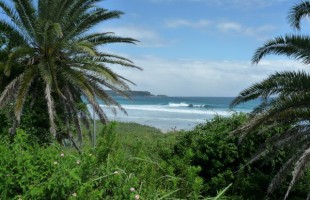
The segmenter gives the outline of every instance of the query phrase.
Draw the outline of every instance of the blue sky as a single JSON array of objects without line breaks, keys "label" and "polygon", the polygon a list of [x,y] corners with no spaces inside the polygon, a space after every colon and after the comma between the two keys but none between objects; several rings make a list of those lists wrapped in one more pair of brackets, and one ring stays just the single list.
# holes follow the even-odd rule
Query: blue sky
[{"label": "blue sky", "polygon": [[[252,66],[250,61],[255,49],[264,44],[267,40],[286,33],[298,33],[290,28],[287,18],[288,13],[291,7],[301,1],[293,0],[106,0],[100,5],[110,10],[120,10],[126,13],[120,19],[108,21],[95,28],[104,32],[114,32],[118,35],[132,37],[142,41],[136,45],[115,44],[103,47],[102,51],[108,51],[123,55],[133,60],[136,64],[144,69],[143,71],[113,67],[119,73],[133,81],[138,85],[131,88],[134,90],[147,90],[155,94],[166,94],[172,96],[235,96],[243,89],[277,71],[307,69],[299,63],[280,56],[268,56],[258,65]],[[307,19],[302,24],[303,33],[308,33],[310,24]]]}]

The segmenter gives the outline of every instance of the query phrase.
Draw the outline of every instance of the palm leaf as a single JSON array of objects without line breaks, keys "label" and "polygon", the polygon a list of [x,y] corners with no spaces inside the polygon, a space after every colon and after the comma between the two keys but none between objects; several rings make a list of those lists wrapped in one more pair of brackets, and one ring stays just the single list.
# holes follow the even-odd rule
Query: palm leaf
[{"label": "palm leaf", "polygon": [[252,58],[252,63],[257,63],[265,56],[270,54],[281,55],[285,55],[301,61],[306,64],[310,64],[310,58],[309,54],[310,50],[309,45],[310,47],[310,37],[308,36],[294,35],[287,35],[283,37],[277,37],[274,39],[268,41],[261,47],[257,49]]},{"label": "palm leaf", "polygon": [[50,84],[48,83],[46,83],[45,93],[45,97],[47,101],[48,112],[50,123],[50,130],[54,137],[58,136],[56,134],[56,126],[54,121],[55,117],[55,114],[54,101],[52,97],[52,96],[51,92],[52,93]]},{"label": "palm leaf", "polygon": [[[240,93],[231,103],[231,107],[251,100],[260,98],[263,101],[253,111],[250,115],[250,119],[248,123],[238,128],[232,133],[241,133],[241,138],[252,132],[258,132],[258,134],[278,127],[282,128],[287,126],[287,130],[272,136],[264,144],[254,157],[248,162],[251,163],[264,156],[271,158],[275,155],[276,150],[283,148],[292,152],[292,156],[290,156],[269,185],[268,194],[272,193],[285,179],[295,163],[291,181],[286,193],[285,198],[286,200],[293,186],[307,168],[310,162],[310,142],[309,138],[310,134],[310,75],[302,70],[297,72],[278,72],[264,80],[251,86]],[[273,39],[266,42],[262,47],[258,48],[252,58],[252,62],[256,64],[264,57],[270,54],[281,55],[285,55],[306,64],[310,64],[310,37],[302,35],[285,35]],[[310,1],[304,1],[294,6],[290,12],[288,17],[293,28],[300,29],[300,23],[302,18],[309,16],[310,10]]]},{"label": "palm leaf", "polygon": [[30,86],[33,81],[36,74],[34,68],[29,68],[24,72],[22,77],[21,77],[19,86],[17,91],[15,105],[15,115],[18,122],[20,121],[21,114],[23,109],[24,103],[26,99]]},{"label": "palm leaf", "polygon": [[21,74],[21,75],[12,80],[5,88],[2,92],[0,98],[0,108],[3,108],[3,106],[10,102],[16,94],[16,92],[18,89],[20,81],[22,78],[24,74]]},{"label": "palm leaf", "polygon": [[302,155],[296,163],[292,175],[293,176],[290,184],[287,190],[286,194],[284,198],[284,200],[287,199],[290,192],[292,188],[295,183],[302,175],[305,171],[309,165],[310,161],[310,148],[309,148],[305,150]]},{"label": "palm leaf", "polygon": [[18,13],[19,17],[20,20],[25,28],[25,29],[30,37],[29,38],[35,39],[35,26],[36,20],[35,13],[35,9],[33,6],[31,1],[29,0],[13,0],[13,1],[15,5],[16,12]]},{"label": "palm leaf", "polygon": [[288,18],[292,27],[298,29],[299,31],[300,27],[300,22],[302,18],[307,17],[309,16],[310,10],[310,2],[308,1],[304,1],[294,6],[291,10],[289,14]]}]

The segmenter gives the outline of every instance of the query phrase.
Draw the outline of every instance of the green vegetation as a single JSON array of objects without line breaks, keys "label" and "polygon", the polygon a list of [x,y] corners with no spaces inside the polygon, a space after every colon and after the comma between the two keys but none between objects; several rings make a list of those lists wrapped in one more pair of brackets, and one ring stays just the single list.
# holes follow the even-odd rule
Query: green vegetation
[{"label": "green vegetation", "polygon": [[[284,126],[289,126],[289,128],[280,132],[273,134],[271,138],[265,143],[264,147],[257,151],[257,155],[251,160],[251,164],[262,156],[268,155],[272,155],[280,149],[284,148],[291,152],[290,156],[285,158],[285,160],[268,187],[268,193],[272,194],[281,185],[292,172],[291,180],[284,199],[287,199],[294,185],[309,168],[310,158],[310,142],[309,138],[310,134],[310,125],[309,121],[310,113],[309,105],[310,97],[310,74],[301,70],[300,72],[277,72],[261,82],[255,84],[241,92],[237,98],[232,102],[232,106],[258,98],[262,99],[261,104],[257,106],[251,114],[251,120],[243,126],[234,131],[240,133],[244,137],[255,130],[264,128],[264,132],[268,132],[271,129],[280,128]],[[269,54],[284,55],[294,58],[308,65],[310,63],[309,54],[310,37],[301,35],[287,35],[283,37],[277,37],[273,40],[269,40],[263,47],[258,48],[252,59],[253,63],[257,63],[265,56]],[[300,22],[302,18],[310,16],[310,2],[306,1],[293,7],[289,15],[289,17],[292,27],[298,30],[300,29]]]},{"label": "green vegetation", "polygon": [[[0,98],[0,109],[12,103],[14,112],[11,135],[15,135],[15,129],[19,125],[25,105],[31,110],[44,116],[49,122],[50,133],[59,140],[69,139],[73,142],[73,133],[77,134],[78,142],[82,143],[81,123],[87,124],[88,111],[83,102],[83,97],[91,104],[102,123],[106,123],[107,117],[97,101],[101,100],[108,106],[115,106],[123,110],[121,106],[112,98],[108,95],[103,86],[115,91],[121,95],[128,96],[125,91],[129,89],[128,85],[130,81],[112,71],[106,64],[114,64],[127,67],[138,68],[129,60],[123,57],[98,51],[98,47],[112,43],[133,43],[138,42],[131,38],[119,37],[110,32],[104,33],[91,33],[90,29],[101,22],[121,17],[122,11],[109,11],[96,5],[101,0],[41,0],[37,2],[30,0],[12,0],[12,6],[4,1],[0,1],[0,12],[7,16],[0,19]],[[46,112],[40,113],[42,107]]]},{"label": "green vegetation", "polygon": [[[138,68],[129,60],[123,57],[98,51],[99,46],[111,43],[133,43],[138,42],[131,38],[118,37],[110,33],[90,33],[89,30],[100,22],[120,17],[122,13],[118,11],[111,11],[95,6],[102,0],[38,0],[37,4],[30,0],[12,0],[13,4],[12,8],[4,1],[0,0],[0,8],[6,18],[0,20],[0,152],[0,199],[261,199],[267,197],[271,199],[288,198],[289,193],[292,200],[310,198],[310,172],[309,167],[310,155],[309,124],[310,78],[307,72],[279,72],[241,92],[231,106],[257,98],[262,98],[262,102],[250,115],[238,114],[226,118],[218,116],[192,130],[164,134],[157,129],[132,123],[113,123],[103,126],[107,121],[106,116],[98,103],[99,99],[112,109],[118,108],[126,112],[109,94],[117,94],[127,97],[130,81],[109,69],[106,64],[115,64],[127,67]],[[308,36],[289,35],[269,41],[255,52],[252,62],[257,63],[266,55],[271,53],[288,55],[306,64],[310,63],[308,49],[310,40]],[[300,29],[300,19],[310,14],[310,3],[306,1],[294,6],[289,16],[293,28]],[[98,138],[95,149],[92,144],[88,112],[83,97],[91,104],[100,120],[97,124]],[[150,95],[146,92],[136,92],[137,95]],[[108,93],[102,86],[114,91]],[[89,140],[85,139],[84,135],[89,135]],[[293,170],[292,177],[287,175]]]},{"label": "green vegetation", "polygon": [[[175,146],[172,154],[181,160],[187,157],[190,166],[195,166],[200,168],[199,176],[203,178],[204,182],[203,194],[212,195],[218,188],[222,188],[233,183],[227,194],[233,199],[265,199],[268,186],[274,175],[282,166],[285,160],[291,156],[293,152],[283,148],[276,150],[273,149],[273,155],[266,156],[261,160],[251,165],[248,163],[258,150],[262,148],[262,143],[267,140],[272,145],[271,139],[273,135],[281,133],[289,129],[287,126],[278,127],[264,131],[259,134],[255,135],[254,132],[240,141],[239,135],[232,135],[232,131],[249,122],[249,118],[244,113],[227,118],[218,116],[206,123],[199,125],[191,131],[185,132],[179,139]],[[292,196],[296,199],[305,199],[308,193],[309,187],[307,181],[309,181],[309,170],[308,177],[302,180],[292,193]],[[269,195],[269,199],[279,199],[284,196],[285,189],[281,188]],[[285,178],[283,185],[287,185],[288,182]]]},{"label": "green vegetation", "polygon": [[[151,135],[158,130],[152,128],[136,125],[132,128],[137,128],[136,136],[140,135],[142,138],[129,137],[124,135],[123,130],[128,130],[129,125],[134,124],[125,124],[115,127],[115,123],[103,128],[102,132],[98,137],[98,142],[96,150],[85,144],[82,154],[54,143],[47,146],[40,146],[31,140],[27,134],[19,128],[13,142],[11,142],[7,139],[2,139],[0,143],[1,154],[0,157],[0,199],[7,199],[54,199],[139,199],[134,195],[139,195],[140,199],[158,199],[177,198],[196,199],[200,198],[200,193],[202,181],[200,177],[190,167],[180,175],[176,174],[174,166],[169,163],[168,160],[162,159],[160,154],[166,154],[168,149],[175,143],[172,135],[168,136],[163,134]],[[150,132],[145,134],[145,130]]]},{"label": "green vegetation", "polygon": [[[264,140],[272,135],[288,128],[269,130],[264,134],[247,138],[240,144],[239,137],[230,135],[231,130],[249,121],[246,115],[241,114],[226,118],[219,116],[208,122],[200,125],[191,131],[183,131],[164,134],[157,129],[132,123],[115,123],[102,127],[102,131],[98,131],[98,143],[95,149],[90,145],[84,143],[81,155],[72,148],[54,143],[47,145],[40,145],[31,138],[31,134],[19,129],[13,141],[6,137],[0,141],[0,182],[0,199],[18,199],[19,195],[23,199],[134,199],[136,194],[142,199],[213,199],[219,189],[230,187],[225,190],[225,196],[218,199],[264,199],[267,187],[274,174],[282,165],[286,157],[291,155],[284,149],[279,150],[279,154],[269,158],[267,162],[263,160],[254,165],[246,166],[247,161],[255,154],[257,149]],[[292,190],[292,199],[305,199],[309,188],[310,170],[305,175]],[[283,187],[271,195],[269,199],[280,199],[287,190]],[[284,186],[288,184],[290,180],[285,180]]]}]

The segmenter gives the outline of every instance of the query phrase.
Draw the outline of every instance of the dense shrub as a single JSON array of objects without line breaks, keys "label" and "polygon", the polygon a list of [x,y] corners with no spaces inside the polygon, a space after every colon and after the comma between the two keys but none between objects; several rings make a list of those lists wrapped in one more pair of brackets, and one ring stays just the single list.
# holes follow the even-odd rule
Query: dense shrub
[{"label": "dense shrub", "polygon": [[[230,133],[248,120],[246,114],[236,114],[230,117],[225,117],[217,116],[212,120],[198,126],[194,129],[185,133],[179,138],[179,142],[176,144],[172,153],[178,160],[187,160],[187,164],[201,169],[199,175],[203,178],[204,182],[203,194],[208,195],[213,195],[218,188],[223,188],[233,182],[233,185],[228,192],[234,199],[264,199],[268,186],[273,177],[283,164],[283,158],[290,153],[288,149],[282,149],[267,158],[248,166],[244,166],[257,151],[266,139],[272,135],[283,131],[286,127],[270,130],[258,135],[251,134],[240,142],[239,135],[231,135]],[[299,196],[304,198],[307,194],[308,189],[307,182],[308,178],[305,182],[300,184],[300,188],[296,187],[295,191],[292,194],[297,200]],[[277,199],[283,197],[284,190],[279,189],[276,193],[271,195],[272,198]],[[180,171],[184,170],[181,167]]]},{"label": "dense shrub", "polygon": [[0,112],[0,133],[2,136],[3,137],[2,133],[3,134],[8,132],[9,123],[10,124],[8,119],[7,116],[7,110],[3,109]]},{"label": "dense shrub", "polygon": [[[23,117],[19,123],[18,127],[24,130],[26,135],[27,133],[31,140],[36,140],[37,143],[42,144],[50,143],[52,141],[52,137],[49,132],[49,128],[48,115],[46,112],[46,105],[42,103],[37,102],[30,102],[28,98],[29,103],[25,107],[23,111]],[[8,136],[13,123],[14,115],[14,104],[6,107],[0,110],[0,134],[4,136]],[[29,105],[34,104],[36,105]]]},{"label": "dense shrub", "polygon": [[[200,125],[191,131],[163,134],[159,130],[131,123],[126,123],[119,126],[114,123],[104,127],[99,135],[96,148],[84,143],[81,154],[71,148],[66,148],[56,143],[44,145],[38,143],[31,134],[19,129],[13,141],[3,136],[0,142],[0,199],[70,199],[134,199],[134,195],[139,195],[141,199],[162,199],[166,198],[187,199],[203,199],[203,196],[214,196],[217,191],[233,183],[227,192],[232,199],[262,199],[269,183],[275,172],[281,167],[283,158],[291,152],[284,149],[280,150],[280,154],[276,154],[268,160],[264,160],[245,167],[244,165],[252,156],[269,135],[283,130],[278,129],[254,137],[246,138],[240,143],[238,136],[228,134],[247,119],[246,115],[235,115],[227,118],[219,116],[210,121]],[[303,199],[309,189],[309,183],[310,173],[308,172],[292,193],[292,199]],[[273,200],[282,197],[285,188],[272,195]]]},{"label": "dense shrub", "polygon": [[[18,124],[19,128],[25,131],[25,132],[31,139],[36,141],[36,143],[43,145],[51,143],[53,141],[53,137],[50,131],[49,117],[47,111],[46,113],[47,107],[45,100],[39,99],[34,100],[30,98],[28,98],[24,107],[23,112],[23,116]],[[0,110],[0,134],[4,135],[8,135],[12,127],[13,121],[15,117],[14,114],[14,103]],[[56,117],[55,121],[57,125],[58,136],[58,140],[60,143],[62,139],[68,139],[67,133],[69,128],[74,137],[76,137],[75,131],[76,133],[75,127],[70,124],[64,124],[64,118],[68,117],[66,112],[60,109],[57,109],[58,114]],[[87,110],[86,104],[82,103],[76,106],[78,110]]]}]

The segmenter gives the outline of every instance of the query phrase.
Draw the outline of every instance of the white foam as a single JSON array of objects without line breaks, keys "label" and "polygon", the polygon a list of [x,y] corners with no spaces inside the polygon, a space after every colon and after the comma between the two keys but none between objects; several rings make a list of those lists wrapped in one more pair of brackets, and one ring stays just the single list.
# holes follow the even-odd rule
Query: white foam
[{"label": "white foam", "polygon": [[186,102],[182,102],[180,103],[170,103],[168,104],[170,108],[171,107],[189,107],[189,104],[185,103]]},{"label": "white foam", "polygon": [[200,108],[204,108],[207,106],[203,104],[202,105],[200,104],[189,104],[185,102],[180,102],[182,103],[169,103],[168,106],[171,107],[189,107]]},{"label": "white foam", "polygon": [[129,115],[124,117],[120,116],[116,116],[111,114],[108,114],[107,116],[113,119],[113,118],[118,119],[123,119],[125,118],[130,120],[131,119],[137,120],[140,121],[155,121],[153,120],[160,121],[172,121],[170,120],[176,121],[185,122],[183,121],[190,122],[201,123],[206,121],[206,119],[200,119],[182,118],[167,118],[159,117],[153,118],[155,117],[150,117],[142,116],[144,117],[133,116]]},{"label": "white foam", "polygon": [[[123,109],[124,108],[127,110],[136,110],[145,111],[164,112],[172,113],[189,114],[210,115],[216,115],[216,114],[224,116],[228,116],[232,114],[232,112],[231,111],[219,110],[205,110],[189,108],[188,109],[175,107],[170,107],[159,105],[123,105]],[[106,107],[107,106],[101,105],[102,107]]]}]

